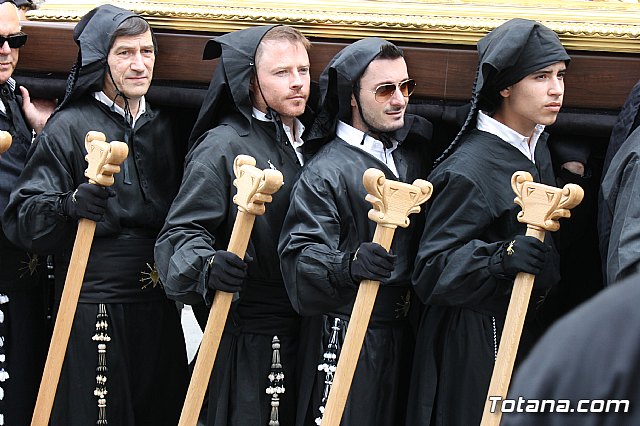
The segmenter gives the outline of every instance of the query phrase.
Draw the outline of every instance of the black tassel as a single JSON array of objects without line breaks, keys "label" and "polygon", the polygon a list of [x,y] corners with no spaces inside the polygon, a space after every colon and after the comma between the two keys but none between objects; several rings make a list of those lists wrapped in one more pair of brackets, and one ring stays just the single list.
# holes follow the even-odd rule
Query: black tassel
[{"label": "black tassel", "polygon": [[93,341],[97,342],[98,356],[96,371],[96,387],[93,394],[97,397],[98,413],[97,425],[107,425],[106,407],[107,405],[107,365],[107,344],[111,339],[107,332],[108,330],[108,317],[106,309],[106,305],[101,303],[98,307],[98,311],[96,321],[96,332],[92,339]]},{"label": "black tassel", "polygon": [[285,393],[284,380],[284,374],[280,357],[280,342],[277,336],[274,336],[272,340],[272,363],[270,372],[268,376],[269,382],[269,386],[266,390],[266,393],[272,395],[271,404],[271,412],[269,426],[279,426],[279,409],[280,395]]},{"label": "black tassel", "polygon": [[324,372],[325,376],[322,400],[319,409],[319,415],[315,420],[316,426],[321,424],[325,408],[336,370],[339,344],[338,343],[338,334],[340,330],[341,319],[335,318],[327,348],[323,355],[323,363],[318,365],[317,369]]}]

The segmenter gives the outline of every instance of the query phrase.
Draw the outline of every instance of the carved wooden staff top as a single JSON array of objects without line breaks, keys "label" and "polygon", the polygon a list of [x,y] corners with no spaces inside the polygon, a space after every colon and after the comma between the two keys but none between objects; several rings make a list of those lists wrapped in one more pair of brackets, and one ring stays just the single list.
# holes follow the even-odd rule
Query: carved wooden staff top
[{"label": "carved wooden staff top", "polygon": [[[46,362],[31,423],[32,426],[44,426],[48,425],[50,415],[69,338],[87,263],[96,226],[95,222],[85,218],[80,218],[75,241],[56,319]],[[105,186],[111,186],[114,182],[113,174],[120,172],[120,165],[126,158],[128,154],[128,147],[126,143],[115,141],[107,144],[105,135],[100,132],[90,131],[85,138],[85,144],[87,151],[85,158],[88,162],[88,166],[84,173],[90,183]]]},{"label": "carved wooden staff top", "polygon": [[[580,186],[573,184],[567,184],[562,189],[534,182],[530,172],[518,171],[512,175],[511,184],[513,189],[517,196],[513,201],[523,209],[517,216],[518,221],[527,224],[526,236],[532,236],[544,242],[545,231],[555,231],[559,229],[558,219],[570,217],[570,209],[578,205],[582,200],[584,193]],[[520,272],[516,276],[497,356],[486,400],[481,426],[498,426],[501,419],[501,410],[497,409],[492,413],[490,409],[493,403],[488,397],[500,397],[502,401],[507,394],[523,326],[535,277],[531,274]]]},{"label": "carved wooden staff top", "polygon": [[[272,201],[272,195],[279,190],[283,183],[283,177],[280,171],[269,169],[261,170],[255,167],[256,161],[253,157],[245,155],[238,155],[234,161],[234,171],[236,178],[232,184],[237,187],[237,192],[232,201],[238,206],[238,211],[228,246],[228,250],[242,259],[245,255],[256,215],[263,215],[266,209],[265,204]],[[227,318],[233,294],[222,291],[216,291],[206,325],[179,422],[178,426],[196,426],[202,404]]]},{"label": "carved wooden staff top", "polygon": [[[410,184],[391,180],[387,180],[383,172],[373,168],[366,170],[363,176],[363,183],[368,193],[365,199],[374,206],[368,213],[368,217],[377,224],[373,240],[389,251],[395,230],[398,226],[406,228],[409,224],[408,214],[420,212],[420,205],[428,200],[432,193],[432,186],[429,182],[419,179]],[[380,282],[367,280],[361,282],[358,291],[337,366],[336,371],[321,424],[323,426],[337,426],[340,422],[360,352],[374,305]]]},{"label": "carved wooden staff top", "polygon": [[12,137],[10,133],[6,131],[0,131],[0,154],[7,151],[11,145],[12,141]]}]

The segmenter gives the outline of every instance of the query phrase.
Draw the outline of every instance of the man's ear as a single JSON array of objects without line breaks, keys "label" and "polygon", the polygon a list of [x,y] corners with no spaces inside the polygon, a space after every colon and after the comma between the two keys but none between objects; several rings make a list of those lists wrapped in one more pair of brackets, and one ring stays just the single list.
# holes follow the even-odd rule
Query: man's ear
[{"label": "man's ear", "polygon": [[353,93],[351,95],[351,99],[350,104],[352,108],[358,107],[357,106],[357,102]]},{"label": "man's ear", "polygon": [[510,95],[511,86],[509,86],[503,89],[499,92],[502,97],[505,98],[509,97]]}]

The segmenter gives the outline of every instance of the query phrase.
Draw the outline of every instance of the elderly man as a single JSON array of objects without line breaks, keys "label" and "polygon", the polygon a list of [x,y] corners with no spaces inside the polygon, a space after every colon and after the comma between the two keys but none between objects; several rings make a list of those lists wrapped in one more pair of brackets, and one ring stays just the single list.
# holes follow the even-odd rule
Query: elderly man
[{"label": "elderly man", "polygon": [[[78,60],[69,79],[65,98],[37,138],[28,162],[14,189],[4,217],[10,239],[26,248],[40,252],[56,252],[57,299],[64,281],[79,217],[98,222],[52,414],[52,425],[81,426],[92,424],[176,426],[188,379],[186,355],[179,314],[174,302],[167,299],[157,277],[153,261],[153,244],[180,183],[182,154],[178,142],[187,138],[175,128],[169,115],[151,106],[145,99],[152,78],[157,48],[154,36],[147,22],[133,13],[108,4],[91,10],[75,27],[74,39],[80,48]],[[83,173],[86,167],[84,137],[91,130],[102,131],[108,139],[127,142],[130,153],[110,189],[87,183]],[[98,344],[106,345],[106,354],[98,352]]]}]

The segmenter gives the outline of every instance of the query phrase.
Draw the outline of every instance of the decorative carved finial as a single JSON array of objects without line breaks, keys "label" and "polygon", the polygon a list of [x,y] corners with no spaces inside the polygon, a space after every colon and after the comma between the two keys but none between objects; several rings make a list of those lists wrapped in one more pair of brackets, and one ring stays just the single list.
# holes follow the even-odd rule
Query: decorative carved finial
[{"label": "decorative carved finial", "polygon": [[7,151],[11,145],[12,143],[12,137],[10,133],[6,131],[0,131],[0,154]]},{"label": "decorative carved finial", "polygon": [[114,182],[114,174],[120,172],[120,164],[122,164],[128,155],[128,148],[127,143],[116,141],[107,144],[105,134],[95,131],[89,131],[85,138],[85,146],[88,152],[84,159],[88,162],[88,166],[85,172],[85,176],[93,183],[103,186],[111,186]]},{"label": "decorative carved finial", "polygon": [[272,194],[278,191],[283,184],[283,176],[280,171],[269,169],[261,170],[255,167],[256,161],[253,157],[245,155],[238,155],[234,161],[234,172],[237,178],[232,182],[237,189],[237,193],[233,198],[233,202],[238,205],[239,209],[256,216],[264,214],[265,210],[265,203],[272,202]]},{"label": "decorative carved finial", "polygon": [[387,180],[383,172],[374,168],[370,168],[363,174],[363,183],[368,193],[365,199],[371,203],[373,207],[368,214],[369,219],[383,226],[392,228],[409,226],[410,221],[407,216],[420,211],[420,205],[431,197],[433,188],[431,183],[421,179],[417,179],[411,184],[391,180]]},{"label": "decorative carved finial", "polygon": [[570,209],[578,205],[582,200],[584,192],[580,186],[573,184],[567,184],[562,189],[534,182],[530,173],[523,171],[518,171],[513,174],[511,181],[512,187],[517,196],[513,201],[522,208],[517,217],[518,221],[536,227],[550,231],[555,231],[559,229],[558,219],[570,217]]}]

